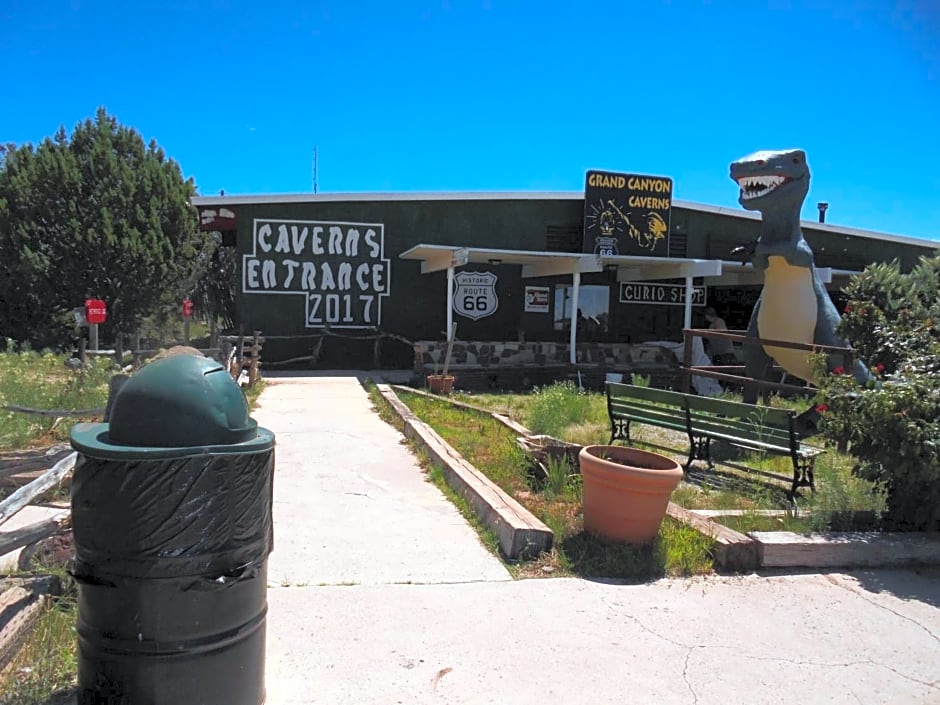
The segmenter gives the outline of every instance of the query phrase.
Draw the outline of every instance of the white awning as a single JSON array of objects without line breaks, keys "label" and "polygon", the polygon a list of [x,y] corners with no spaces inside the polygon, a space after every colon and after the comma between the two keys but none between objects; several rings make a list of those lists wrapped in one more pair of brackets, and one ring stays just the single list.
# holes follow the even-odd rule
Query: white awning
[{"label": "white awning", "polygon": [[722,272],[722,261],[716,260],[636,256],[602,256],[589,253],[574,253],[499,249],[423,244],[419,244],[400,254],[400,258],[421,261],[421,273],[431,273],[465,265],[469,263],[510,264],[522,265],[522,277],[527,278],[566,275],[604,271],[616,268],[619,281],[655,280],[694,277],[720,276]]},{"label": "white awning", "polygon": [[716,260],[635,256],[603,256],[595,254],[496,249],[425,244],[419,244],[400,254],[399,258],[420,261],[422,274],[447,271],[447,320],[448,340],[452,339],[454,332],[452,299],[454,291],[454,269],[468,264],[521,265],[523,278],[571,275],[573,288],[570,324],[570,362],[575,365],[578,297],[582,274],[616,270],[617,281],[648,281],[680,278],[685,280],[686,290],[684,312],[684,327],[691,328],[692,291],[694,277],[719,277],[722,273],[722,261]]}]

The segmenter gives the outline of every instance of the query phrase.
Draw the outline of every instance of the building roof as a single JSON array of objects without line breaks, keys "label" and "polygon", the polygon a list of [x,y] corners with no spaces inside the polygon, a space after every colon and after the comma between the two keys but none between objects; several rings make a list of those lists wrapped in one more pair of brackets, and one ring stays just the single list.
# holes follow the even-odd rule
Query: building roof
[{"label": "building roof", "polygon": [[[193,197],[191,201],[194,206],[220,206],[331,202],[368,202],[506,200],[584,200],[584,192],[561,192],[525,191],[493,192],[476,192],[472,191],[442,192],[356,192],[234,195]],[[940,248],[940,241],[910,237],[818,222],[813,220],[802,220],[801,225],[806,228],[840,235],[866,238],[933,249]],[[757,221],[762,217],[757,213],[733,208],[715,206],[673,199],[672,206],[694,211]]]}]

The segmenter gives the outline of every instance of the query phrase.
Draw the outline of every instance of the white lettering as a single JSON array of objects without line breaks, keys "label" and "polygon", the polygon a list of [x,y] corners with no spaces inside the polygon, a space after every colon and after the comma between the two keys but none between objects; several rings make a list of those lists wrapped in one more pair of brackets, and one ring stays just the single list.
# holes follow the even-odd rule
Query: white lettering
[{"label": "white lettering", "polygon": [[381,248],[378,242],[376,242],[376,232],[371,228],[367,230],[365,237],[365,241],[369,248],[369,253],[370,257],[375,258],[379,257],[381,252]]},{"label": "white lettering", "polygon": [[258,274],[259,260],[255,259],[251,259],[246,262],[246,270],[248,286],[249,289],[255,289],[259,288]]},{"label": "white lettering", "polygon": [[385,284],[383,280],[384,274],[384,265],[380,264],[375,264],[372,268],[372,288],[376,293],[380,293],[384,291]]},{"label": "white lettering", "polygon": [[322,322],[318,312],[321,304],[322,297],[318,294],[309,294],[309,300],[310,304],[309,309],[308,323],[316,324]]},{"label": "white lettering", "polygon": [[321,265],[321,284],[320,288],[323,290],[332,290],[336,288],[336,286],[332,270],[327,262],[323,262]]},{"label": "white lettering", "polygon": [[300,265],[300,261],[285,259],[283,262],[288,271],[283,285],[285,289],[289,289],[294,275],[294,270]]},{"label": "white lettering", "polygon": [[350,228],[346,235],[345,256],[348,257],[358,257],[358,249],[360,234],[358,230],[354,228]]},{"label": "white lettering", "polygon": [[291,227],[292,232],[293,254],[298,256],[301,255],[305,246],[308,235],[308,228],[303,226],[302,230],[295,225]]},{"label": "white lettering", "polygon": [[329,231],[329,254],[333,255],[342,254],[342,229],[337,226],[330,226]]},{"label": "white lettering", "polygon": [[339,266],[338,273],[338,288],[343,291],[351,289],[352,264],[343,261]]},{"label": "white lettering", "polygon": [[313,228],[312,249],[312,253],[315,255],[320,255],[324,254],[324,251],[322,243],[322,236],[324,228],[320,226],[316,226]]},{"label": "white lettering", "polygon": [[361,290],[365,291],[369,289],[369,284],[367,279],[370,267],[366,262],[358,266],[356,270],[356,282]]},{"label": "white lettering", "polygon": [[278,239],[274,249],[275,252],[286,253],[290,253],[290,243],[288,230],[287,226],[282,224],[278,229]]},{"label": "white lettering", "polygon": [[272,260],[264,260],[262,263],[262,280],[263,286],[267,289],[275,288],[277,286],[275,262]]},{"label": "white lettering", "polygon": [[364,312],[363,319],[365,323],[371,323],[372,320],[371,315],[371,309],[374,298],[374,296],[364,295],[360,295],[358,299],[364,303]]},{"label": "white lettering", "polygon": [[271,246],[267,239],[272,233],[272,227],[266,223],[258,229],[257,241],[263,252],[271,252]]},{"label": "white lettering", "polygon": [[301,288],[305,290],[316,289],[316,272],[315,263],[310,261],[304,261],[302,269]]}]

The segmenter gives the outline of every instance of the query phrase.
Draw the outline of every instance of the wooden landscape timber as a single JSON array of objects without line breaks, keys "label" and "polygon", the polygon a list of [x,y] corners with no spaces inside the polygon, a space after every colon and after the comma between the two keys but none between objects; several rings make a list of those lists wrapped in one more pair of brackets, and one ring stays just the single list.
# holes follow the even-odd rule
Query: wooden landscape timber
[{"label": "wooden landscape timber", "polygon": [[405,436],[418,441],[443,471],[448,485],[466,499],[473,507],[482,522],[498,536],[502,553],[509,559],[529,559],[551,549],[554,537],[553,532],[515,499],[506,493],[465,459],[426,424],[421,421],[399,400],[390,385],[378,384],[377,389],[393,408],[402,421]]},{"label": "wooden landscape timber", "polygon": [[807,534],[800,534],[792,532],[750,532],[760,548],[760,566],[768,568],[824,568],[895,567],[915,565],[940,565],[940,533],[848,532],[826,532]]},{"label": "wooden landscape timber", "polygon": [[50,469],[28,484],[18,489],[0,503],[0,526],[25,506],[62,481],[73,469],[78,454],[73,452],[60,460]]},{"label": "wooden landscape timber", "polygon": [[760,552],[758,543],[751,537],[733,530],[697,513],[670,502],[667,507],[667,515],[705,535],[715,540],[712,553],[717,566],[728,571],[749,571],[760,567]]},{"label": "wooden landscape timber", "polygon": [[0,489],[8,487],[16,488],[36,478],[40,474],[73,451],[69,444],[59,444],[46,448],[0,452]]},{"label": "wooden landscape timber", "polygon": [[70,516],[66,509],[62,514],[56,517],[33,523],[8,532],[0,532],[0,558],[11,552],[25,547],[50,537],[62,531],[69,526]]}]

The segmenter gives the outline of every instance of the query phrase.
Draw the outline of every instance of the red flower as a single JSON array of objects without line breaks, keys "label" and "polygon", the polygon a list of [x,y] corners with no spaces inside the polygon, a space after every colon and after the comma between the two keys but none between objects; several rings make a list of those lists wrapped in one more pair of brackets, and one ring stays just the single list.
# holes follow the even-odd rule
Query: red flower
[{"label": "red flower", "polygon": [[884,364],[880,362],[876,364],[875,369],[878,373],[880,373],[884,372],[885,368]]},{"label": "red flower", "polygon": [[828,409],[828,405],[824,403],[821,403],[815,407],[815,410],[820,413],[824,413],[829,410]]},{"label": "red flower", "polygon": [[841,375],[845,373],[845,369],[842,365],[835,367],[832,372],[835,375]]},{"label": "red flower", "polygon": [[851,304],[847,304],[844,309],[844,313],[851,313],[853,309]]}]

